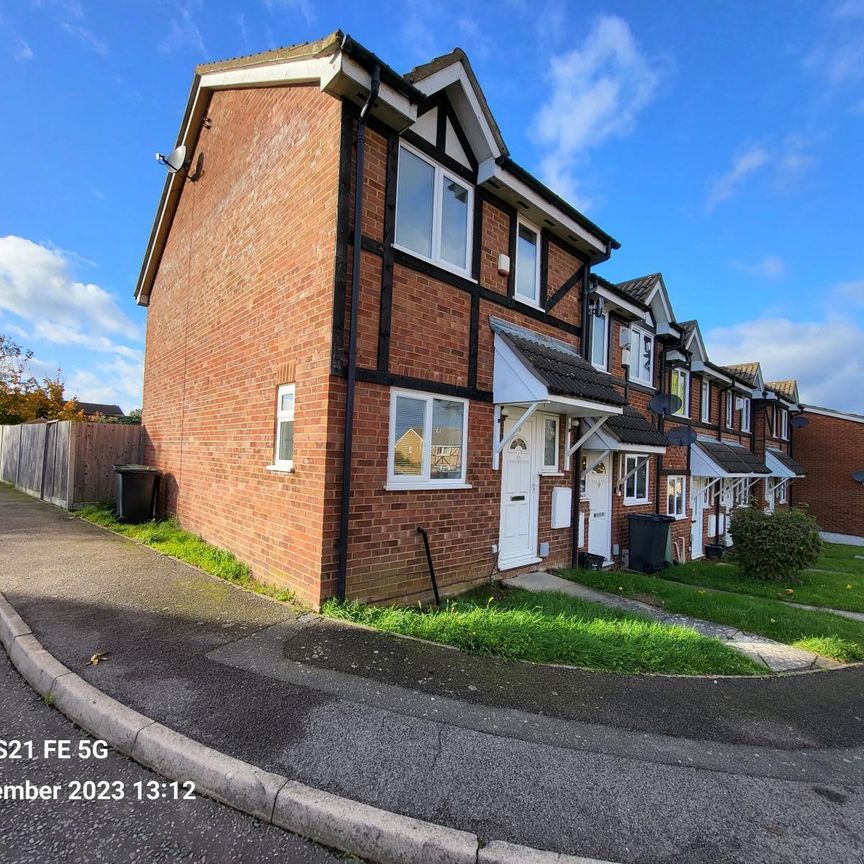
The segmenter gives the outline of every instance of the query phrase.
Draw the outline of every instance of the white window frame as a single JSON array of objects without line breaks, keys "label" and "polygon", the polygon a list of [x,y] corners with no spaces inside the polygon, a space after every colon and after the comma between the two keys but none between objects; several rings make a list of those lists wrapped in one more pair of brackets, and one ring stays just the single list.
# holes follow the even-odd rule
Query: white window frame
[{"label": "white window frame", "polygon": [[725,392],[725,425],[727,429],[734,429],[734,401],[736,397],[734,391],[730,390]]},{"label": "white window frame", "polygon": [[710,423],[711,396],[711,385],[709,380],[702,380],[701,385],[700,418],[701,422]]},{"label": "white window frame", "polygon": [[[667,482],[666,498],[667,504],[667,514],[674,517],[679,520],[687,518],[687,487],[685,475],[667,475]],[[680,502],[680,507],[676,506],[674,510],[669,508],[669,504],[670,484],[674,482],[678,486],[680,481],[680,491],[676,490],[674,494],[677,506]]]},{"label": "white window frame", "polygon": [[[402,148],[425,162],[435,170],[433,188],[432,256],[427,256],[422,253],[399,244],[394,240],[393,247],[413,256],[431,263],[441,268],[475,281],[471,275],[471,266],[474,240],[473,236],[474,188],[471,183],[454,172],[448,170],[416,148],[404,141],[399,141],[400,157]],[[466,232],[466,262],[464,268],[441,257],[442,216],[443,204],[443,186],[445,179],[452,180],[468,191],[468,206]],[[399,211],[398,206],[398,188],[402,162],[400,158],[397,170],[397,200],[394,224],[398,228]]]},{"label": "white window frame", "polygon": [[688,371],[684,369],[672,369],[670,377],[670,394],[676,395],[673,383],[676,377],[684,376],[684,394],[682,400],[682,404],[679,410],[673,412],[674,416],[689,418],[690,388],[690,375]]},{"label": "white window frame", "polygon": [[[515,271],[514,269],[514,299],[525,304],[537,309],[543,309],[540,302],[541,296],[541,286],[540,282],[542,250],[541,241],[541,232],[538,227],[518,215],[516,229],[517,233]],[[536,259],[534,269],[535,298],[530,298],[518,293],[518,280],[520,264],[518,251],[519,245],[519,227],[523,227],[535,235],[536,241]]]},{"label": "white window frame", "polygon": [[[544,414],[540,415],[541,423],[541,473],[558,473],[559,469],[560,433],[560,419],[558,415]],[[555,436],[555,456],[554,463],[545,463],[546,422],[554,422],[556,431]]]},{"label": "white window frame", "polygon": [[[296,393],[295,383],[280,385],[277,389],[276,412],[276,424],[274,440],[274,455],[273,464],[269,467],[275,470],[289,472],[294,470],[293,447],[292,448],[292,460],[283,460],[279,458],[281,439],[281,423],[289,421],[295,423]],[[282,410],[281,406],[283,396],[290,393],[294,397],[290,411]]]},{"label": "white window frame", "polygon": [[640,460],[644,460],[645,480],[645,497],[641,497],[629,496],[627,490],[628,484],[632,479],[634,494],[638,488],[638,471],[624,482],[624,502],[625,506],[644,504],[650,503],[650,459],[644,454],[624,454],[623,458],[624,462],[623,476],[626,476],[638,464]]},{"label": "white window frame", "polygon": [[[630,364],[628,375],[630,380],[647,386],[653,386],[654,366],[655,335],[647,329],[631,324]],[[636,374],[636,370],[643,371],[641,362],[643,337],[649,337],[651,346],[650,351],[650,366],[646,378]]]},{"label": "white window frame", "polygon": [[[459,397],[391,387],[390,396],[390,414],[387,446],[388,454],[386,490],[434,489],[462,489],[471,488],[467,481],[467,454],[469,411],[469,400]],[[460,478],[431,479],[432,417],[433,403],[435,399],[460,403],[464,406],[462,434],[462,462]],[[421,460],[422,475],[396,475],[394,471],[395,454],[396,406],[398,396],[425,402],[423,448]]]},{"label": "white window frame", "polygon": [[[596,368],[606,371],[608,367],[609,326],[609,317],[605,313],[601,315],[596,315],[592,314],[590,341],[591,359],[592,365]],[[602,319],[604,323],[602,363],[595,362],[594,357],[594,350],[596,333],[595,328],[597,319]]]},{"label": "white window frame", "polygon": [[787,409],[783,408],[781,409],[780,438],[783,440],[789,440],[789,414]]},{"label": "white window frame", "polygon": [[744,432],[751,432],[751,423],[752,405],[750,397],[742,396],[741,399],[742,406],[740,409],[740,430]]},{"label": "white window frame", "polygon": [[775,487],[775,504],[788,504],[788,481],[784,480],[780,480]]}]

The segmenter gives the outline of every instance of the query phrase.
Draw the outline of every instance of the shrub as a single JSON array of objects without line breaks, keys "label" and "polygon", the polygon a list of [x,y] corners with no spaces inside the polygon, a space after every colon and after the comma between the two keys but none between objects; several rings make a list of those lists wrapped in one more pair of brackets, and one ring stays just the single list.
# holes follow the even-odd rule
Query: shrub
[{"label": "shrub", "polygon": [[821,551],[821,542],[818,523],[804,510],[795,508],[776,511],[772,514],[765,513],[755,506],[735,511],[732,517],[730,528],[736,556],[743,574],[765,581],[793,582],[800,571],[815,564]]}]

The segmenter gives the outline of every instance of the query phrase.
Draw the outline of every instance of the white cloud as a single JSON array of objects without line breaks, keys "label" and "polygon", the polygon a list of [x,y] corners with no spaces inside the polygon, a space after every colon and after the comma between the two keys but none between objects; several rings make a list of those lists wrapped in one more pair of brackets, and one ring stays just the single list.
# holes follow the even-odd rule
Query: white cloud
[{"label": "white cloud", "polygon": [[813,39],[813,46],[804,59],[804,67],[815,72],[831,85],[835,87],[856,83],[864,79],[864,3],[859,0],[846,0],[846,2],[835,4],[824,24],[822,32]]},{"label": "white cloud", "polygon": [[864,281],[856,281],[852,282],[843,282],[838,284],[835,288],[835,297],[842,302],[864,306]]},{"label": "white cloud", "polygon": [[84,44],[88,48],[101,56],[105,56],[108,52],[108,45],[85,25],[86,15],[82,4],[76,0],[34,0],[33,5],[37,8],[43,8],[53,11],[55,19],[66,33]]},{"label": "white cloud", "polygon": [[713,363],[727,364],[758,359],[767,380],[797,379],[802,402],[864,413],[864,353],[860,350],[864,341],[864,329],[851,321],[830,317],[820,321],[794,322],[786,318],[761,317],[729,327],[713,328],[705,333],[707,348]]},{"label": "white cloud", "polygon": [[304,20],[307,25],[314,24],[317,17],[314,5],[310,0],[265,0],[265,5],[269,12],[280,10],[287,12],[299,14]]},{"label": "white cloud", "polygon": [[194,4],[185,5],[178,5],[176,11],[176,17],[171,18],[169,32],[159,45],[158,50],[163,53],[171,53],[176,51],[189,50],[200,55],[208,54],[203,36],[194,18],[192,8]]},{"label": "white cloud", "polygon": [[713,211],[718,205],[732,197],[746,178],[764,166],[768,161],[768,152],[761,147],[753,147],[740,154],[734,159],[731,167],[726,173],[715,179],[709,185],[709,191],[706,206],[709,212]]},{"label": "white cloud", "polygon": [[626,21],[617,16],[605,15],[599,18],[580,46],[571,51],[552,56],[549,69],[550,94],[534,117],[533,136],[548,151],[541,161],[540,170],[544,180],[560,194],[572,200],[579,198],[575,169],[591,149],[598,147],[611,138],[626,136],[633,130],[638,115],[654,98],[662,76],[659,62],[642,53]]},{"label": "white cloud", "polygon": [[786,275],[786,266],[784,261],[779,256],[773,255],[766,255],[760,260],[753,262],[745,262],[734,260],[731,263],[734,268],[743,272],[756,276],[773,279],[781,278]]},{"label": "white cloud", "polygon": [[71,266],[72,256],[60,251],[14,235],[0,237],[0,308],[13,313],[30,324],[38,337],[60,344],[72,344],[127,356],[137,356],[137,349],[113,343],[111,336],[140,342],[141,330],[120,309],[113,295],[97,284],[80,282],[73,278]]},{"label": "white cloud", "polygon": [[83,401],[101,402],[111,404],[118,404],[127,412],[142,405],[143,363],[117,358],[107,362],[96,364],[95,369],[74,369],[66,376],[65,383],[66,393]]},{"label": "white cloud", "polygon": [[105,56],[108,52],[108,48],[107,44],[86,27],[68,22],[64,22],[62,26],[64,30],[100,56]]},{"label": "white cloud", "polygon": [[12,31],[13,49],[13,58],[17,61],[30,61],[33,57],[33,52],[28,42],[16,32]]}]

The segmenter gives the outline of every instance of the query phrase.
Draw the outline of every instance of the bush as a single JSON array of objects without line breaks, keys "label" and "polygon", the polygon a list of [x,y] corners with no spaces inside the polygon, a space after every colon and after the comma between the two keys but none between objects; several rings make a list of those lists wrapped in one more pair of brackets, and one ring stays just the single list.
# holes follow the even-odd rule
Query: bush
[{"label": "bush", "polygon": [[765,581],[793,582],[800,571],[815,564],[821,551],[821,542],[818,523],[804,510],[795,508],[776,511],[772,514],[765,513],[755,506],[735,511],[732,517],[730,528],[736,556],[743,574]]}]

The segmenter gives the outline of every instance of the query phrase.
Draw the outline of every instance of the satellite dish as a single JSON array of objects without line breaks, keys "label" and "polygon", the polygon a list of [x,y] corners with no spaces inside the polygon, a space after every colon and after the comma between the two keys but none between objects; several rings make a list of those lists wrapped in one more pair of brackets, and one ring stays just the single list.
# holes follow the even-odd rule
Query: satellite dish
[{"label": "satellite dish", "polygon": [[697,440],[697,436],[694,430],[688,426],[675,426],[663,431],[665,435],[673,445],[680,446],[686,446],[692,444]]},{"label": "satellite dish", "polygon": [[174,174],[181,170],[186,165],[186,145],[181,145],[171,151],[172,152],[166,156],[160,153],[155,154],[157,161],[165,165],[170,173]]},{"label": "satellite dish", "polygon": [[864,484],[864,470],[859,470],[854,472],[853,472],[851,476],[854,481],[860,483]]},{"label": "satellite dish", "polygon": [[673,394],[657,394],[649,401],[649,409],[654,413],[664,416],[673,414],[681,408],[682,401],[679,397]]},{"label": "satellite dish", "polygon": [[790,425],[794,428],[801,428],[805,427],[810,424],[807,418],[800,415],[796,415],[791,417],[789,421]]}]

